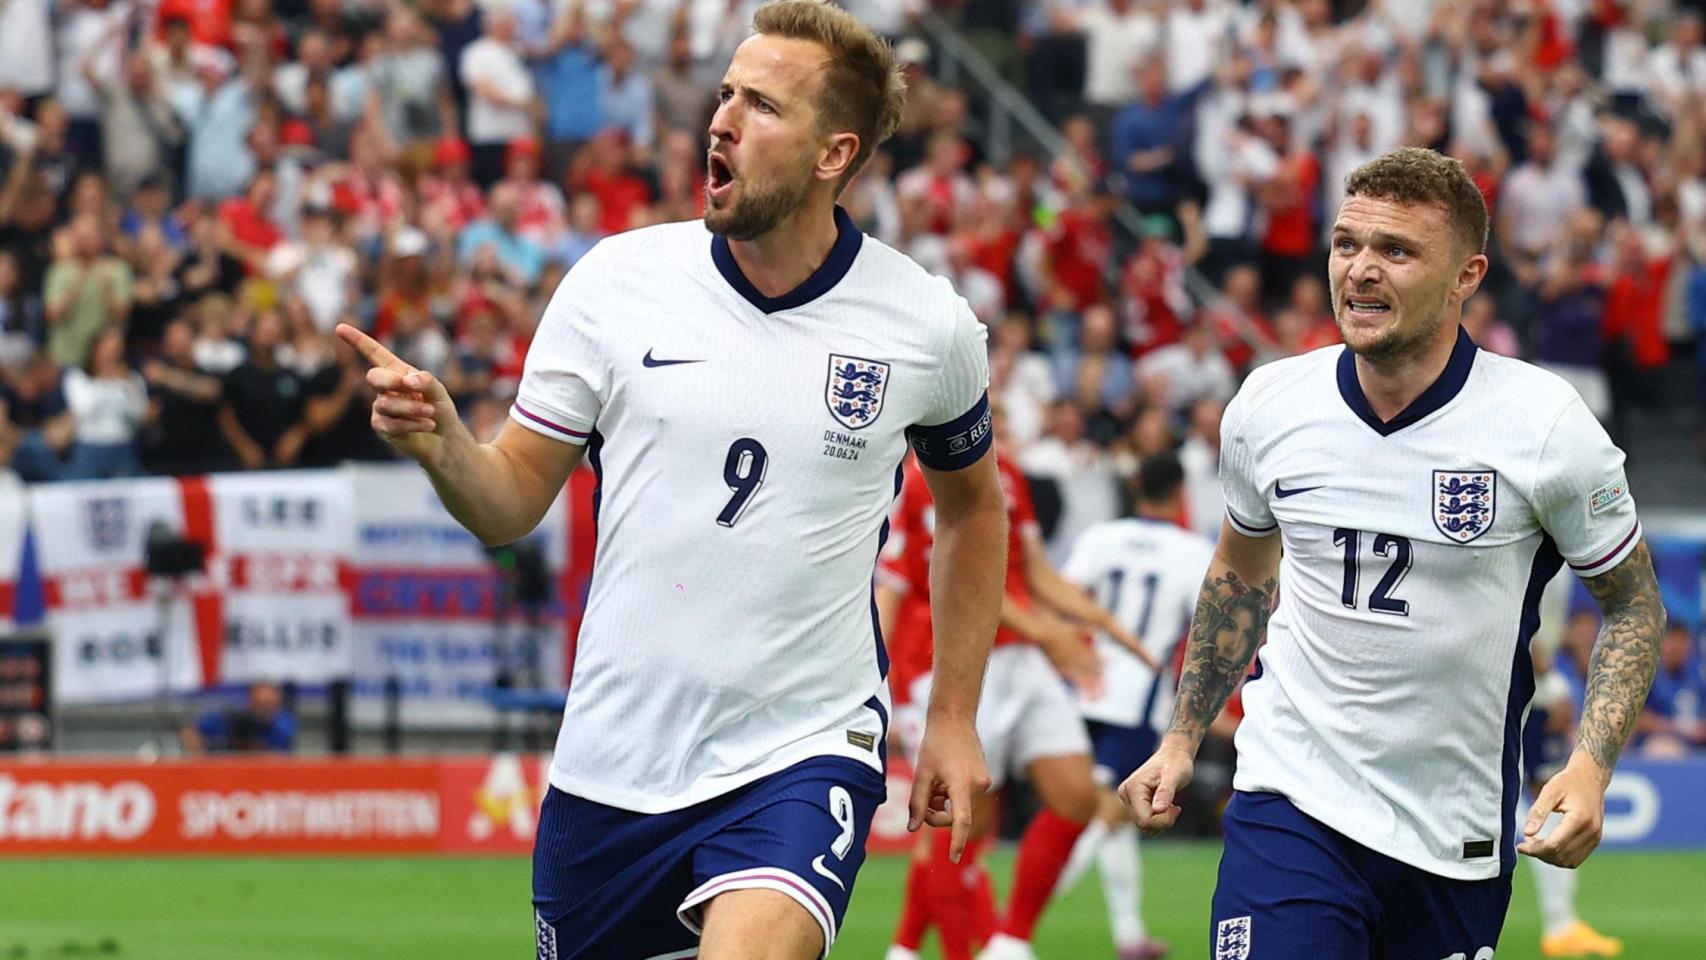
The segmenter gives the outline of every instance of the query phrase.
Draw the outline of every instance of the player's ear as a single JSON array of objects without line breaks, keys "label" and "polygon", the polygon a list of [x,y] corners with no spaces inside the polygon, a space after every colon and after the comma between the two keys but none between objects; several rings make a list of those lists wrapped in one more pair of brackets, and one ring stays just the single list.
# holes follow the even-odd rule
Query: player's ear
[{"label": "player's ear", "polygon": [[1487,256],[1481,253],[1475,253],[1466,259],[1461,266],[1452,295],[1455,302],[1461,304],[1474,295],[1485,278],[1489,268],[1489,261]]},{"label": "player's ear", "polygon": [[839,181],[851,166],[859,152],[860,142],[858,135],[850,132],[833,134],[828,140],[823,154],[817,166],[816,174],[821,180]]}]

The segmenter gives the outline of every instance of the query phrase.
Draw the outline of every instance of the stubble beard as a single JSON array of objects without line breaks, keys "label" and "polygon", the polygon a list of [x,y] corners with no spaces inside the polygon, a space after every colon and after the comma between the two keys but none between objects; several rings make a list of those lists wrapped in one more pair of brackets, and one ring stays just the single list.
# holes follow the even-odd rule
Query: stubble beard
[{"label": "stubble beard", "polygon": [[1361,344],[1354,344],[1346,334],[1343,322],[1335,315],[1341,338],[1352,352],[1378,367],[1396,365],[1413,356],[1423,353],[1436,336],[1442,321],[1443,310],[1436,310],[1415,329],[1407,330],[1395,327],[1376,335],[1371,341]]},{"label": "stubble beard", "polygon": [[710,231],[736,241],[751,241],[771,231],[803,204],[811,186],[811,179],[805,176],[791,177],[784,176],[773,180],[768,186],[749,181],[741,184],[741,193],[727,209],[719,210],[712,205],[708,193],[704,222]]}]

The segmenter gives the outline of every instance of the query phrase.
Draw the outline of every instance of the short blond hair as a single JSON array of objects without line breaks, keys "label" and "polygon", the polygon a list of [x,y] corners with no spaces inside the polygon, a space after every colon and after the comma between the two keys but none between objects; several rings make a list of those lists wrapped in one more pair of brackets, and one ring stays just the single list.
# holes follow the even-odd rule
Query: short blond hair
[{"label": "short blond hair", "polygon": [[839,185],[843,189],[899,126],[907,88],[890,44],[848,12],[820,0],[776,0],[758,9],[753,24],[758,34],[815,42],[830,52],[829,65],[822,81],[817,104],[820,128],[824,131],[849,131],[859,136],[859,149]]},{"label": "short blond hair", "polygon": [[1460,245],[1475,254],[1484,253],[1487,246],[1489,219],[1485,198],[1460,161],[1426,148],[1408,146],[1398,148],[1369,161],[1356,169],[1345,180],[1346,195],[1394,201],[1401,204],[1435,206],[1445,212]]}]

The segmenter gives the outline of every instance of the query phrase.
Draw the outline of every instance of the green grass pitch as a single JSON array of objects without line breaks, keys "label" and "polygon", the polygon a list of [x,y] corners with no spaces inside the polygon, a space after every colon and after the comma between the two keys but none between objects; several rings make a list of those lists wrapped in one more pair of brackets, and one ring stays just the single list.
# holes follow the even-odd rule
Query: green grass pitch
[{"label": "green grass pitch", "polygon": [[[348,960],[375,958],[462,960],[532,957],[528,863],[523,859],[296,859],[0,860],[0,960],[57,960],[74,957],[122,960]],[[1630,960],[1695,960],[1706,955],[1706,853],[1601,853],[1583,870],[1580,901],[1583,914],[1605,932],[1626,938]],[[1206,955],[1205,917],[1219,852],[1214,845],[1162,842],[1145,845],[1145,913],[1155,933],[1173,944],[1179,960],[1199,960]],[[880,960],[898,911],[905,864],[898,858],[874,858],[864,867],[834,958]],[[1035,942],[1040,960],[1102,960],[1112,956],[1099,892],[1093,874],[1050,909]],[[1538,958],[1538,923],[1531,880],[1519,870],[1511,913],[1498,954],[1500,960]],[[1002,850],[991,859],[998,886],[1011,874],[1011,850]]]}]

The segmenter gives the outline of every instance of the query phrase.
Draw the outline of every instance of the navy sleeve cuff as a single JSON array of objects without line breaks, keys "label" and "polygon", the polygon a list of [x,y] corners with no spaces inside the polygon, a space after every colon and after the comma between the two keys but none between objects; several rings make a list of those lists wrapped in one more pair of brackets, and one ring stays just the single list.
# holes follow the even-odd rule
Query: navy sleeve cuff
[{"label": "navy sleeve cuff", "polygon": [[930,426],[915,425],[907,429],[907,436],[921,463],[925,466],[937,471],[953,471],[966,468],[980,460],[992,445],[991,414],[986,393],[967,412],[946,423]]}]

